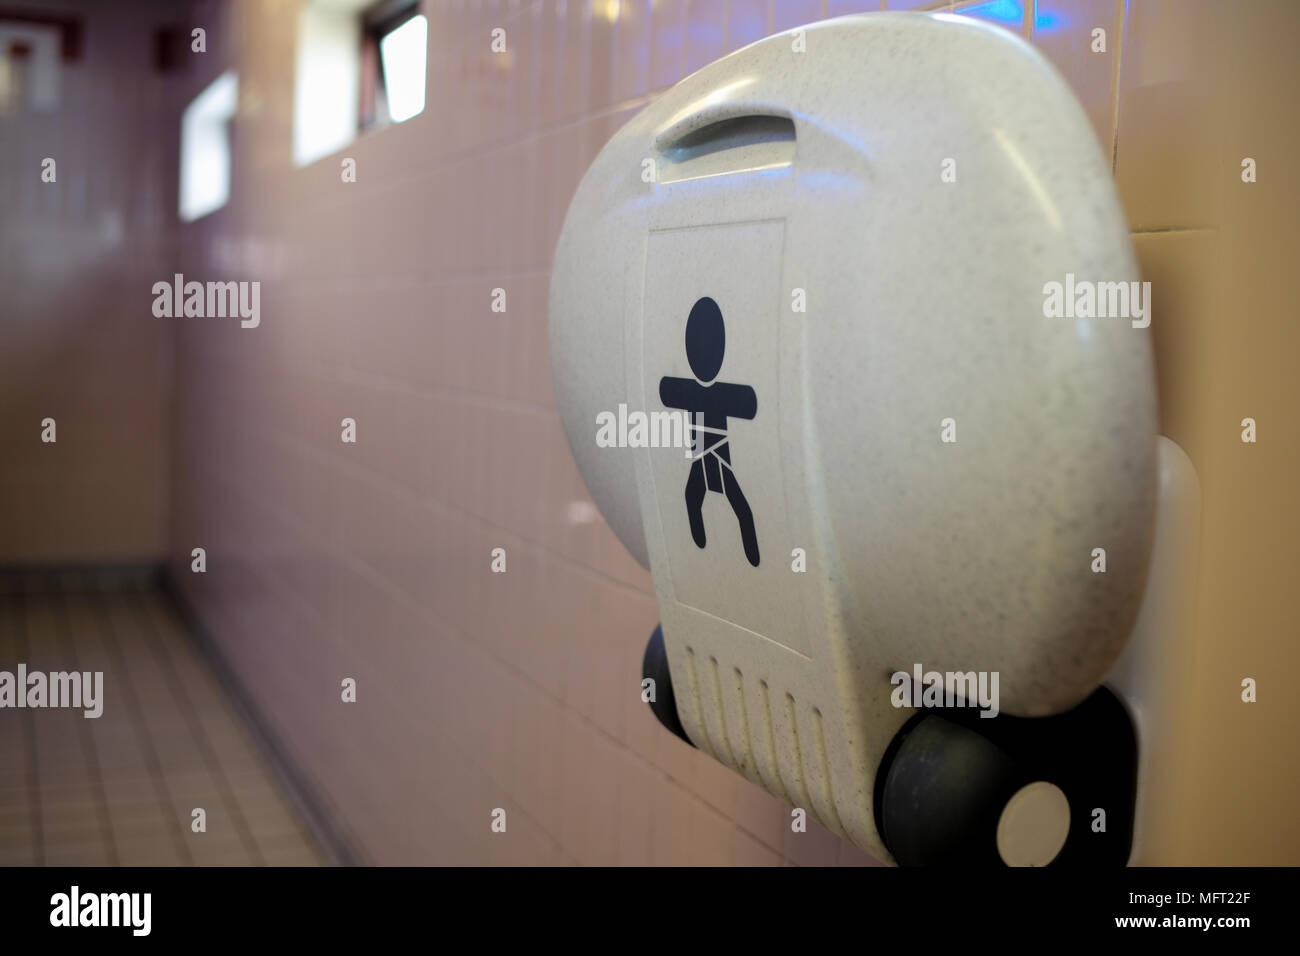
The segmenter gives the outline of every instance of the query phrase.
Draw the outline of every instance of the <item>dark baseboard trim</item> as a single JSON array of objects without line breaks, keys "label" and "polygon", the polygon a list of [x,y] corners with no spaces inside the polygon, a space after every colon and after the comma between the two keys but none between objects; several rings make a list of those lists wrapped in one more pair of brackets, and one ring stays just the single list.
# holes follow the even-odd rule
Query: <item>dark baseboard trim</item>
[{"label": "dark baseboard trim", "polygon": [[177,585],[168,569],[159,568],[158,584],[170,601],[239,716],[244,722],[292,802],[301,815],[331,865],[342,866],[368,865],[368,861],[344,827],[331,812],[308,775],[300,768],[289,749],[270,728],[270,724],[238,678],[222,652],[220,645],[199,619],[193,607]]},{"label": "dark baseboard trim", "polygon": [[164,567],[156,561],[140,560],[93,564],[89,563],[46,565],[0,565],[0,594],[22,593],[26,594],[79,593],[131,590],[142,590],[160,586]]}]

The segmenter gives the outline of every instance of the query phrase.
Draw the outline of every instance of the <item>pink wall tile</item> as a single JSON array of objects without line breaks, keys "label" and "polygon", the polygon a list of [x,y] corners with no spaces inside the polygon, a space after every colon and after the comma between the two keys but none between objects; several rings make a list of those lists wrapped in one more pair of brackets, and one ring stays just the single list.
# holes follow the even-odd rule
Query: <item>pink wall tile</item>
[{"label": "pink wall tile", "polygon": [[727,0],[727,47],[731,50],[738,49],[767,36],[771,29],[771,5],[769,0]]},{"label": "pink wall tile", "polygon": [[883,10],[885,5],[881,0],[827,0],[826,7],[826,17],[831,18],[841,16]]},{"label": "pink wall tile", "polygon": [[772,9],[772,32],[778,32],[802,26],[822,18],[824,14],[823,0],[775,0]]},{"label": "pink wall tile", "polygon": [[686,15],[686,73],[692,73],[720,57],[727,51],[726,40],[727,7],[725,2],[714,0],[688,0]]},{"label": "pink wall tile", "polygon": [[652,45],[651,0],[620,0],[618,7],[615,60],[616,78],[616,101],[623,101],[644,95],[650,88],[650,65]]}]

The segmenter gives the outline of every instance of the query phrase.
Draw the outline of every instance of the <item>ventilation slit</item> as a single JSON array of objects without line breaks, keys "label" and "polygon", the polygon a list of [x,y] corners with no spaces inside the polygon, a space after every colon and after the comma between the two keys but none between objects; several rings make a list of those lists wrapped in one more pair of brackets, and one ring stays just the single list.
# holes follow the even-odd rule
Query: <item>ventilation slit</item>
[{"label": "ventilation slit", "polygon": [[838,813],[833,793],[832,778],[826,746],[823,718],[818,708],[813,708],[817,747],[824,802],[831,817],[830,823],[833,830],[842,836],[844,832]]},{"label": "ventilation slit", "polygon": [[787,717],[790,728],[793,751],[793,761],[796,787],[802,799],[801,806],[820,823],[822,822],[811,802],[806,783],[798,732],[794,697],[787,692],[786,697],[786,705]]},{"label": "ventilation slit", "polygon": [[707,724],[703,717],[703,705],[700,690],[696,662],[696,656],[693,648],[687,647],[688,677],[697,725],[700,729],[704,748],[713,758],[718,759],[714,751]]},{"label": "ventilation slit", "polygon": [[747,706],[742,672],[736,667],[733,672],[735,694],[739,704],[739,708],[741,727],[741,741],[743,748],[741,771],[753,776],[761,778],[754,755],[747,710]]},{"label": "ventilation slit", "polygon": [[739,769],[740,763],[736,758],[731,742],[727,727],[719,665],[716,657],[710,656],[711,674],[713,689],[715,716],[717,721],[722,740],[722,746],[730,760],[730,766]]},{"label": "ventilation slit", "polygon": [[771,715],[769,687],[765,681],[760,680],[760,696],[765,726],[770,764],[777,778],[773,782],[781,797],[789,802],[793,802],[790,798],[781,775],[779,758],[776,750],[775,731]]}]

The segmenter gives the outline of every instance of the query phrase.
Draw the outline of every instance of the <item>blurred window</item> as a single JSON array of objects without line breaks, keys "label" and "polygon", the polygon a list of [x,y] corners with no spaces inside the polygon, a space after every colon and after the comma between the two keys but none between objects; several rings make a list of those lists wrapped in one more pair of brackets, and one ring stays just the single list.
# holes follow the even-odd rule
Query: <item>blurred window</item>
[{"label": "blurred window", "polygon": [[186,107],[183,114],[181,128],[179,213],[182,220],[188,222],[212,212],[226,204],[229,198],[231,175],[231,152],[228,125],[236,110],[238,98],[238,75],[231,70],[219,76]]},{"label": "blurred window", "polygon": [[428,25],[415,0],[309,0],[300,10],[296,64],[293,149],[295,164],[305,165],[349,145],[360,132],[402,122],[422,112],[425,104],[425,75]]}]

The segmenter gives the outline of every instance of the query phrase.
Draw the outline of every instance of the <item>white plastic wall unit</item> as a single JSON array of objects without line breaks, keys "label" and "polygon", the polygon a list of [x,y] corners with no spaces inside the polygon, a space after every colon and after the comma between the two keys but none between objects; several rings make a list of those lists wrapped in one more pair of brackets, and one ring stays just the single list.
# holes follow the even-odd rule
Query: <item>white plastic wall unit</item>
[{"label": "white plastic wall unit", "polygon": [[[879,857],[917,863],[988,856],[1005,799],[1046,772],[1078,807],[1068,772],[1020,759],[1021,737],[1047,725],[1017,718],[1123,712],[1094,698],[1129,639],[1144,591],[1157,501],[1156,406],[1149,330],[1125,315],[1050,316],[1049,283],[1132,283],[1140,278],[1115,187],[1082,108],[1049,63],[1009,32],[955,16],[871,14],[830,20],[755,43],[687,77],[640,113],[603,148],[576,191],[556,251],[550,295],[550,347],[556,396],[570,445],[593,498],[627,549],[652,572],[677,714],[692,743]],[[882,808],[922,743],[912,706],[897,706],[895,673],[927,671],[997,674],[1000,715],[936,737],[935,760],[958,760],[995,726],[1006,732],[990,746],[1016,757],[979,792],[975,782],[936,784],[934,806]],[[596,423],[621,407],[646,414],[703,413],[695,447],[602,447]],[[974,849],[916,831],[935,813],[980,832]],[[1075,841],[1081,818],[1073,811],[1063,860],[1095,851]],[[1118,827],[1103,856],[1127,859],[1127,839]],[[1106,550],[1106,573],[1091,570],[1095,548]],[[1105,798],[1123,803],[1124,774]]]}]

